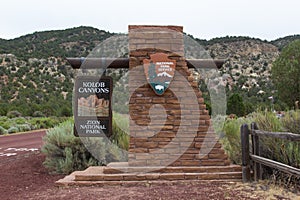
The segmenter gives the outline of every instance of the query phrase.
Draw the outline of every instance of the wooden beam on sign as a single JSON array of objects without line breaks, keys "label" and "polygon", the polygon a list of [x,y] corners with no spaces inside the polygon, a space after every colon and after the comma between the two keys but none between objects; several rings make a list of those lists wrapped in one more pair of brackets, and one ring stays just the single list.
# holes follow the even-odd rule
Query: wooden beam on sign
[{"label": "wooden beam on sign", "polygon": [[108,68],[129,68],[129,59],[127,58],[84,58],[67,58],[67,60],[74,69],[78,69],[80,68],[85,69],[89,69]]},{"label": "wooden beam on sign", "polygon": [[[67,60],[74,69],[78,69],[80,68],[85,69],[89,69],[110,68],[129,68],[129,58],[67,58]],[[211,69],[216,69],[216,68],[220,69],[225,62],[225,60],[221,59],[215,59],[217,60],[211,59],[187,59],[186,61],[189,68]]]},{"label": "wooden beam on sign", "polygon": [[187,59],[186,61],[189,68],[193,68],[208,69],[216,69],[216,66],[219,70],[222,67],[225,62],[225,60],[221,59],[216,59],[218,60],[212,59]]}]

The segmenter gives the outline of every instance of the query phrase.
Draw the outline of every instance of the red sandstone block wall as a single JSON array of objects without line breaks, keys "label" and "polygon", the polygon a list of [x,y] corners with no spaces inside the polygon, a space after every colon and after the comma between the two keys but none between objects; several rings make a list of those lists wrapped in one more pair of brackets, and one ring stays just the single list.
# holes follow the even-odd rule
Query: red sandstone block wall
[{"label": "red sandstone block wall", "polygon": [[[150,166],[160,166],[164,165],[185,166],[229,165],[229,162],[222,147],[215,139],[215,133],[209,129],[210,119],[203,100],[201,91],[199,91],[197,82],[194,79],[188,69],[184,56],[183,33],[183,28],[179,26],[129,26],[130,71],[129,80],[129,91],[131,95],[129,106],[129,113],[131,118],[130,127],[129,165]],[[146,81],[146,77],[143,68],[143,59],[150,59],[150,55],[156,53],[164,53],[168,55],[170,59],[176,60],[176,73],[168,90],[161,96],[157,96]],[[205,155],[199,154],[201,148],[206,148],[208,149]],[[152,108],[158,105],[161,106],[154,113],[150,113]],[[211,142],[203,143],[208,138]]]}]

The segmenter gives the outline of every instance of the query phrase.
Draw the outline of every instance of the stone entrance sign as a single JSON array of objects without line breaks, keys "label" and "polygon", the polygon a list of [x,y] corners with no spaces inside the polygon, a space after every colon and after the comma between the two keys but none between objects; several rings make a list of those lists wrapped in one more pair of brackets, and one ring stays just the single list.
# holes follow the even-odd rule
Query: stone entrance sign
[{"label": "stone entrance sign", "polygon": [[[216,165],[220,166],[229,165],[229,161],[216,137],[216,135],[210,125],[211,121],[203,99],[197,83],[188,68],[188,64],[184,56],[183,27],[177,26],[129,26],[129,70],[131,71],[129,78],[130,102],[129,100],[130,128],[129,166],[203,166]],[[158,69],[167,69],[161,73]]]},{"label": "stone entrance sign", "polygon": [[112,111],[111,107],[112,85],[112,81],[111,77],[102,77],[100,78],[96,76],[80,76],[76,78],[75,87],[75,91],[74,114],[75,118],[74,135],[82,137],[95,137],[110,136],[112,128]]},{"label": "stone entrance sign", "polygon": [[[129,26],[128,40],[129,44],[129,58],[103,58],[91,59],[86,67],[96,69],[100,67],[117,68],[129,68],[129,110],[130,122],[129,126],[130,136],[128,155],[128,162],[121,162],[111,163],[107,166],[91,167],[85,171],[73,173],[65,179],[58,182],[58,185],[62,184],[79,185],[88,183],[93,184],[125,184],[133,181],[184,180],[241,180],[241,166],[231,165],[211,125],[211,120],[197,82],[192,75],[189,68],[193,67],[214,68],[222,66],[225,61],[193,59],[186,60],[184,52],[184,40],[183,27],[179,26]],[[80,68],[82,62],[81,59],[68,59],[74,68]]]}]

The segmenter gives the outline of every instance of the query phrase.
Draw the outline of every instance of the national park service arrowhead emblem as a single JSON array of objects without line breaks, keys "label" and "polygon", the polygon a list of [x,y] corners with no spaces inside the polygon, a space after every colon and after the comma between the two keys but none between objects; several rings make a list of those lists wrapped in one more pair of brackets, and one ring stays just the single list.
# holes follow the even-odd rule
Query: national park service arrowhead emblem
[{"label": "national park service arrowhead emblem", "polygon": [[151,59],[144,59],[143,62],[144,69],[147,80],[150,85],[154,91],[157,95],[163,95],[164,93],[168,88],[174,76],[175,72],[176,60],[173,60],[169,59],[167,54],[161,53],[158,53],[150,55]]}]

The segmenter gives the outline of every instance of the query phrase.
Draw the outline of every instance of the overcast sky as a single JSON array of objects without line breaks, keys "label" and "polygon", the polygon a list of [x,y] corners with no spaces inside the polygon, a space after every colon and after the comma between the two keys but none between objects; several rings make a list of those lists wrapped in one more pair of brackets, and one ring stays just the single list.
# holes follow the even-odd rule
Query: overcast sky
[{"label": "overcast sky", "polygon": [[184,26],[184,32],[191,34],[198,38],[207,39],[229,35],[230,36],[247,36],[270,40],[289,35],[300,34],[300,0],[286,0],[282,1],[272,0],[166,0],[125,0],[121,1],[113,0],[87,0],[83,1],[77,0],[2,0],[1,5],[0,17],[1,21],[0,38],[6,39],[10,39],[38,31],[63,29],[81,26],[92,26],[96,28],[112,32],[119,32],[126,33],[129,25],[139,25],[143,24],[154,25],[180,25]]}]

